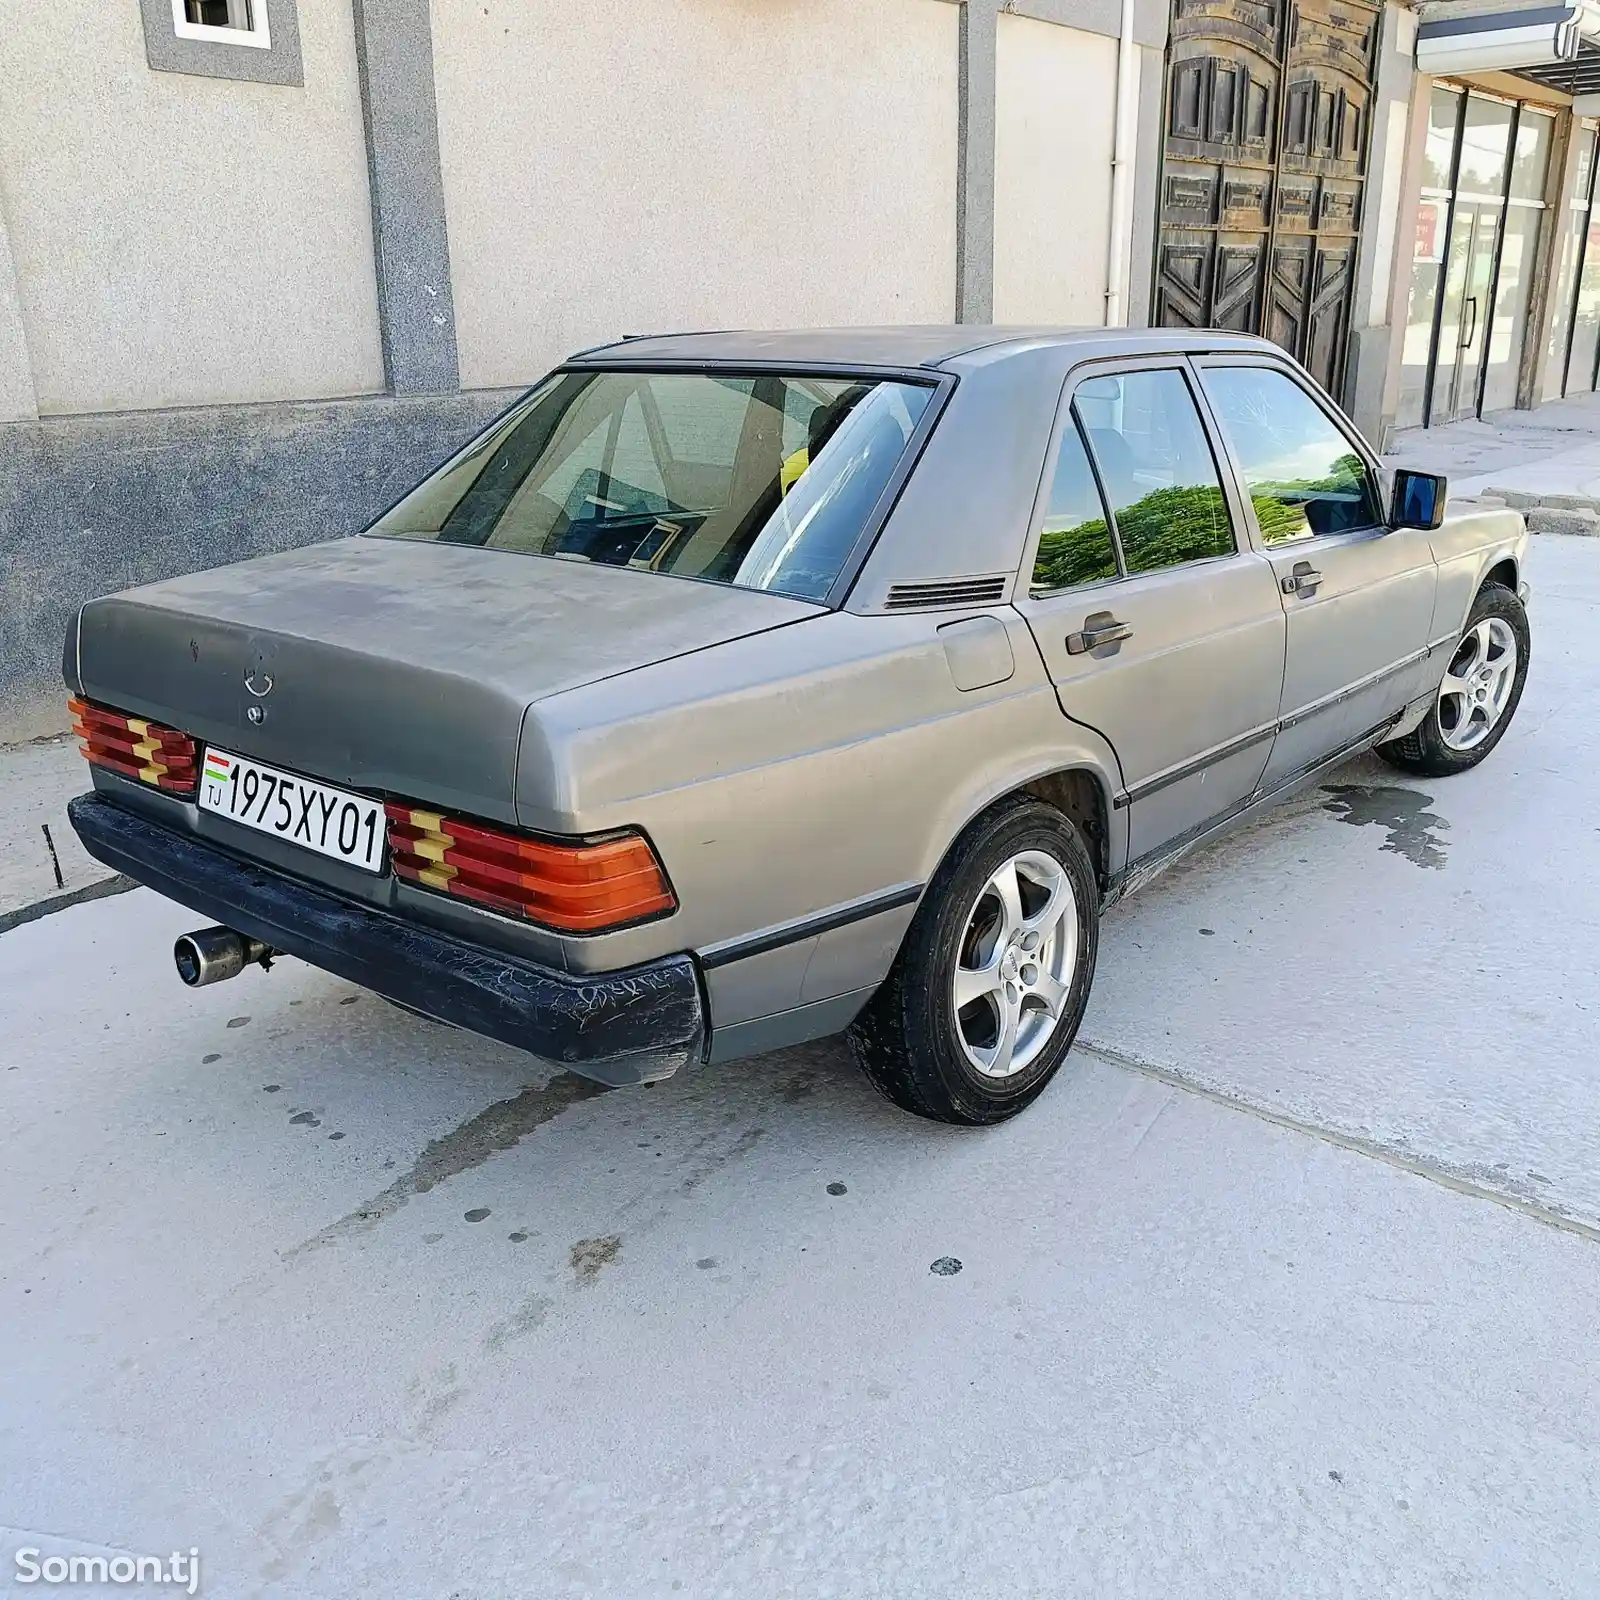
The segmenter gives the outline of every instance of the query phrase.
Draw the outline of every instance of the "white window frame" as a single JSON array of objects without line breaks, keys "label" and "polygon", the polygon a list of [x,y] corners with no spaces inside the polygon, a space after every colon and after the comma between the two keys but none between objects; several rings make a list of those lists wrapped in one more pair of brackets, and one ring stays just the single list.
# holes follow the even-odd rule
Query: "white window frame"
[{"label": "white window frame", "polygon": [[271,38],[265,0],[254,0],[250,7],[251,25],[249,29],[188,22],[185,12],[185,0],[171,0],[174,31],[178,38],[211,43],[216,43],[271,50]]}]

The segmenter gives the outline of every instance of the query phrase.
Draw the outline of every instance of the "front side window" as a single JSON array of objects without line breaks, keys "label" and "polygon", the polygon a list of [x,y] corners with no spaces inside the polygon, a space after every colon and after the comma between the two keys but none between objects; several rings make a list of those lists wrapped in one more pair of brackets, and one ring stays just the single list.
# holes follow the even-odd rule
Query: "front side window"
[{"label": "front side window", "polygon": [[1092,450],[1113,515],[1128,574],[1135,574],[1234,553],[1236,545],[1218,472],[1193,398],[1182,372],[1163,368],[1092,378],[1078,385],[1073,405]]},{"label": "front side window", "polygon": [[1069,416],[1063,429],[1029,589],[1034,595],[1118,577],[1118,569],[1109,523],[1075,419]]},{"label": "front side window", "polygon": [[890,480],[933,393],[930,387],[881,379],[773,374],[750,376],[603,371],[558,373],[368,530],[374,534],[474,545],[553,558],[643,569],[821,600],[828,594]]},{"label": "front side window", "polygon": [[1207,367],[1203,371],[1204,388],[1238,458],[1265,545],[1274,546],[1314,537],[1376,526],[1380,520],[1371,475],[1359,451],[1305,390],[1285,373],[1264,367]]}]

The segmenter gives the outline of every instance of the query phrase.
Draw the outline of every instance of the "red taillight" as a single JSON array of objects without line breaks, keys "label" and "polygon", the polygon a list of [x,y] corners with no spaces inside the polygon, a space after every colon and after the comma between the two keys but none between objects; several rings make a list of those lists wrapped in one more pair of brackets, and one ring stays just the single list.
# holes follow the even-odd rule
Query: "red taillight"
[{"label": "red taillight", "polygon": [[197,786],[197,751],[194,741],[178,730],[103,707],[75,697],[68,700],[81,751],[89,762],[178,795],[193,796]]},{"label": "red taillight", "polygon": [[391,860],[398,876],[559,930],[584,933],[603,931],[675,909],[677,902],[645,837],[633,832],[596,844],[565,844],[523,837],[485,825],[392,803],[387,806]]}]

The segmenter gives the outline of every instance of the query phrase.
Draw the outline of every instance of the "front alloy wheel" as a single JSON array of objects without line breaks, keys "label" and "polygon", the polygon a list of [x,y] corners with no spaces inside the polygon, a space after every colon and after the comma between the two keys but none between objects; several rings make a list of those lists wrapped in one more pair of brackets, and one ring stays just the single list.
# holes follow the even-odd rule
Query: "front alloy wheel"
[{"label": "front alloy wheel", "polygon": [[1499,583],[1487,583],[1479,590],[1427,717],[1406,737],[1377,745],[1377,753],[1396,768],[1423,776],[1440,777],[1465,771],[1484,759],[1507,731],[1520,701],[1530,658],[1530,633],[1526,608],[1513,590]]},{"label": "front alloy wheel", "polygon": [[1516,638],[1509,623],[1499,616],[1486,617],[1467,628],[1441,684],[1437,710],[1443,743],[1454,752],[1471,751],[1492,733],[1505,711],[1517,678],[1518,650]]}]

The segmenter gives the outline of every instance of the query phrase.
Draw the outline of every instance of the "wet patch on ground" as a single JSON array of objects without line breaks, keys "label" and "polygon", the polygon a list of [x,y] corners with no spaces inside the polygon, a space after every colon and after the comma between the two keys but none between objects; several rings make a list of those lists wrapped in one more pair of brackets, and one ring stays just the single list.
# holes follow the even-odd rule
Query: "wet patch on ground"
[{"label": "wet patch on ground", "polygon": [[692,1194],[705,1181],[730,1163],[741,1159],[766,1136],[766,1128],[757,1126],[743,1131],[724,1148],[701,1148],[695,1151],[686,1164],[689,1169],[680,1184],[681,1193]]},{"label": "wet patch on ground", "polygon": [[553,1308],[554,1302],[550,1297],[535,1293],[527,1298],[517,1310],[491,1327],[485,1337],[483,1347],[486,1354],[495,1354],[508,1344],[527,1335],[542,1325]]},{"label": "wet patch on ground", "polygon": [[605,1086],[570,1073],[560,1073],[541,1088],[531,1088],[510,1099],[495,1103],[425,1148],[409,1170],[378,1195],[285,1254],[285,1259],[369,1231],[413,1198],[515,1146],[530,1133],[557,1117],[572,1105],[608,1091]]},{"label": "wet patch on ground", "polygon": [[1450,827],[1447,821],[1430,810],[1433,797],[1411,789],[1392,785],[1325,785],[1323,810],[1354,826],[1377,825],[1389,831],[1381,850],[1402,856],[1420,868],[1443,870],[1446,860],[1446,842],[1440,835]]},{"label": "wet patch on ground", "polygon": [[604,1267],[616,1259],[622,1244],[620,1235],[613,1234],[578,1241],[571,1247],[570,1260],[576,1282],[581,1286],[593,1283]]}]

